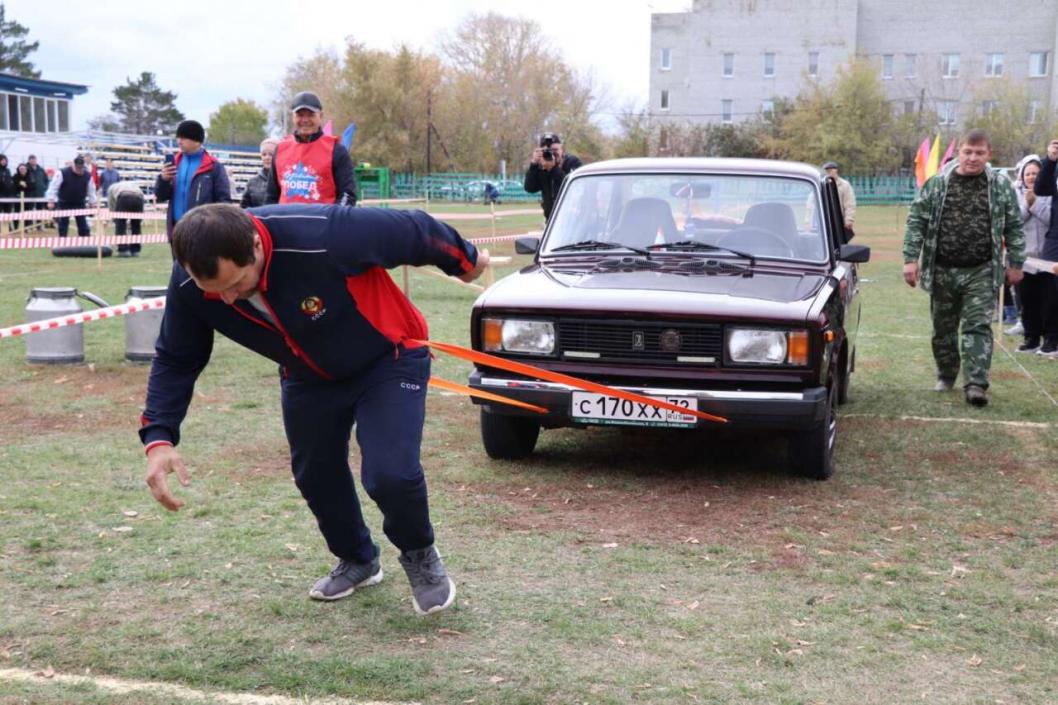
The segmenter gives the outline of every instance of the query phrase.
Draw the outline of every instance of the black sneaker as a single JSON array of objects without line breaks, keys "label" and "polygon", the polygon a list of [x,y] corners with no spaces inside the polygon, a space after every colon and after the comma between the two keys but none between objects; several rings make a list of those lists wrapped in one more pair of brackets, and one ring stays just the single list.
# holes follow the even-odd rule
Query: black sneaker
[{"label": "black sneaker", "polygon": [[440,556],[434,546],[408,552],[402,552],[398,559],[408,577],[413,593],[412,598],[413,606],[417,614],[425,615],[446,609],[454,602],[456,591],[454,583],[448,575]]},{"label": "black sneaker", "polygon": [[1016,352],[1030,353],[1035,352],[1040,348],[1040,342],[1038,338],[1036,339],[1027,339],[1020,345],[1016,348]]},{"label": "black sneaker", "polygon": [[983,407],[988,404],[988,400],[985,389],[983,387],[976,385],[967,385],[965,389],[965,395],[967,403],[977,407]]},{"label": "black sneaker", "polygon": [[1036,350],[1036,354],[1050,358],[1058,358],[1058,344],[1054,341],[1046,341]]},{"label": "black sneaker", "polygon": [[326,576],[317,581],[309,592],[310,597],[317,600],[330,601],[341,599],[350,595],[358,588],[374,585],[382,581],[383,573],[378,556],[369,563],[363,564],[341,560],[335,568]]}]

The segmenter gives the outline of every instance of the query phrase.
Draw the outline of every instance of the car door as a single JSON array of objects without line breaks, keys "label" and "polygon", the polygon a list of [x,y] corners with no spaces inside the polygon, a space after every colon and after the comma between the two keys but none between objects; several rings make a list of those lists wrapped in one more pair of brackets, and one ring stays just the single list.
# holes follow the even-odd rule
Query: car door
[{"label": "car door", "polygon": [[845,241],[844,217],[841,207],[836,181],[831,177],[825,177],[824,185],[825,226],[828,232],[828,244],[831,250],[835,276],[838,280],[839,289],[844,311],[843,319],[844,331],[847,342],[848,359],[846,365],[846,373],[851,371],[853,365],[855,348],[861,313],[861,300],[859,296],[859,282],[858,269],[856,263],[841,261],[839,257],[840,248]]}]

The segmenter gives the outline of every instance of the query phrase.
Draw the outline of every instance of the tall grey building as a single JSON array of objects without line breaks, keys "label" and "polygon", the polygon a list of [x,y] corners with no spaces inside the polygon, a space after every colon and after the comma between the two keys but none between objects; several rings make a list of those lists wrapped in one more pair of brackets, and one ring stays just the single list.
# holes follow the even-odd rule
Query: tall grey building
[{"label": "tall grey building", "polygon": [[775,97],[794,98],[807,81],[830,82],[839,67],[858,54],[875,65],[896,114],[926,109],[937,112],[941,126],[961,126],[994,106],[988,98],[988,82],[1008,78],[1025,85],[1030,95],[1030,120],[1050,121],[1058,107],[1058,81],[1053,65],[1058,51],[1058,1],[1042,0],[1009,4],[992,0],[695,0],[689,12],[652,14],[649,112],[656,121],[737,123],[771,111]]}]

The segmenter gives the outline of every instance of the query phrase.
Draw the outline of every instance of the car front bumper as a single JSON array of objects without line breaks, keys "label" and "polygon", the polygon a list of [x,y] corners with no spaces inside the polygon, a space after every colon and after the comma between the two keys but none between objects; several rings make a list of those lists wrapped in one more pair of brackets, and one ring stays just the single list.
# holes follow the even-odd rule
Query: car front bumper
[{"label": "car front bumper", "polygon": [[[812,428],[823,422],[826,416],[827,389],[821,386],[795,391],[757,391],[692,389],[669,386],[618,386],[617,389],[648,396],[694,397],[699,401],[697,410],[729,420],[727,425],[699,419],[696,427],[707,428],[721,425],[733,428],[759,428],[801,430]],[[469,385],[473,389],[489,392],[546,408],[549,413],[541,414],[504,404],[474,399],[474,403],[485,406],[489,411],[506,415],[538,418],[545,428],[586,425],[571,418],[572,386],[552,382],[507,378],[475,370],[470,376]]]}]

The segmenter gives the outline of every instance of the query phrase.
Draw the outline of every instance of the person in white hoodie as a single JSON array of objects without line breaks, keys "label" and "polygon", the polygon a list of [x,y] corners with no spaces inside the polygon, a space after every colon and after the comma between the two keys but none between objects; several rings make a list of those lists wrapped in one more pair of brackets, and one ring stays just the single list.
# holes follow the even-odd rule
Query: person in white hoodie
[{"label": "person in white hoodie", "polygon": [[[1026,274],[1018,286],[1018,293],[1021,306],[1021,324],[1024,341],[1017,349],[1021,352],[1035,352],[1051,357],[1058,357],[1058,352],[1053,351],[1054,343],[1058,341],[1058,298],[1056,294],[1055,275],[1044,272],[1032,274]],[[1041,158],[1035,154],[1029,154],[1016,165],[1015,189],[1023,220],[1026,256],[1039,258],[1042,254],[1045,237],[1051,222],[1052,196],[1037,196],[1034,191],[1034,185],[1041,169]],[[1041,347],[1041,343],[1052,345]]]}]

